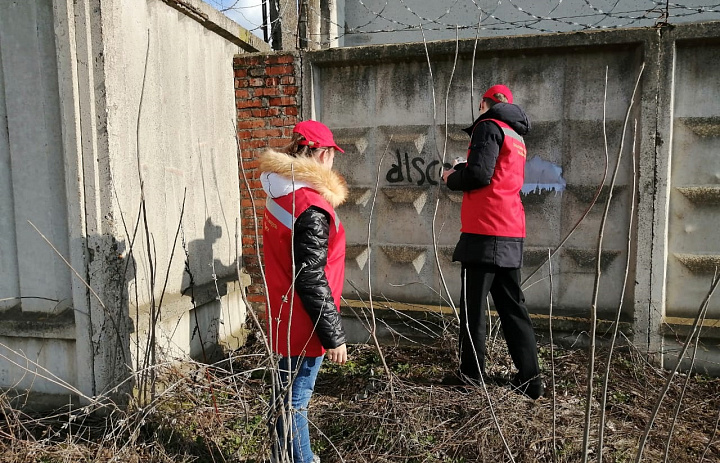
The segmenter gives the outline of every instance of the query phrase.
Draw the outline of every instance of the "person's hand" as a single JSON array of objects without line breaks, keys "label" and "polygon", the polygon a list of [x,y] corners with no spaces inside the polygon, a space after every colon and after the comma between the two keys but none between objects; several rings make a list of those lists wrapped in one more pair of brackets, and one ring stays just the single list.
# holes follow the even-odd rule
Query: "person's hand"
[{"label": "person's hand", "polygon": [[456,171],[453,169],[449,169],[451,170],[444,170],[442,176],[443,181],[446,185],[447,183],[447,179],[449,176],[450,175]]},{"label": "person's hand", "polygon": [[326,354],[327,358],[331,361],[338,364],[345,364],[347,361],[347,351],[346,344],[345,343],[335,348],[327,349]]}]

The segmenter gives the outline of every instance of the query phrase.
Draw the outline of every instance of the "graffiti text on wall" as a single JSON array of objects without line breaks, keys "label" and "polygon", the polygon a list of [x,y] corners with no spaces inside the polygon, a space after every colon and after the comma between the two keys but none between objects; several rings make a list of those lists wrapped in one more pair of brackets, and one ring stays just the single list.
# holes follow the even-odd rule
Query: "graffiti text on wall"
[{"label": "graffiti text on wall", "polygon": [[[407,152],[401,155],[399,148],[396,152],[396,163],[393,163],[386,175],[386,180],[390,183],[397,183],[401,182],[416,183],[419,187],[426,183],[433,185],[438,185],[438,180],[440,177],[440,170],[437,166],[441,165],[439,160],[433,160],[428,163],[421,157],[410,158]],[[451,165],[446,163],[445,168],[449,169]]]}]

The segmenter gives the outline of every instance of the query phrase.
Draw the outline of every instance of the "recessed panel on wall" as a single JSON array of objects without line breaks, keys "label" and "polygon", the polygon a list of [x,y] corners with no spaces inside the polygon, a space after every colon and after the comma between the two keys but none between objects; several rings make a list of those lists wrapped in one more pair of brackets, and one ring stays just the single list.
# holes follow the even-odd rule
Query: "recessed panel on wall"
[{"label": "recessed panel on wall", "polygon": [[[695,318],[709,287],[714,274],[720,267],[720,241],[717,237],[717,225],[720,221],[720,116],[720,62],[716,59],[720,49],[718,41],[699,45],[677,43],[672,152],[671,156],[670,191],[668,218],[668,243],[666,293],[666,315],[670,317]],[[709,304],[707,318],[720,318],[720,299],[712,298]]]}]

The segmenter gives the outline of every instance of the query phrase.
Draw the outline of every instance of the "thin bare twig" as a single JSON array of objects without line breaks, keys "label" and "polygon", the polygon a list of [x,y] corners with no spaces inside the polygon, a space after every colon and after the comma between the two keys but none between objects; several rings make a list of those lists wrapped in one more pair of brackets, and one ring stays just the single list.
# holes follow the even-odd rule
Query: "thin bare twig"
[{"label": "thin bare twig", "polygon": [[368,274],[368,284],[369,306],[371,314],[371,336],[383,364],[384,369],[388,379],[391,390],[393,390],[392,375],[391,371],[386,363],[385,358],[378,340],[376,330],[377,327],[373,301],[372,280],[372,274],[371,255],[372,251],[371,244],[371,231],[372,219],[376,202],[377,194],[379,189],[380,173],[380,168],[394,135],[391,135],[384,151],[378,163],[376,181],[368,222],[367,248],[368,252],[367,260]]},{"label": "thin bare twig", "polygon": [[552,261],[550,257],[551,251],[548,247],[548,261],[549,267],[548,271],[550,291],[549,312],[549,331],[550,349],[551,371],[552,403],[553,416],[552,419],[552,452],[553,462],[557,461],[557,447],[556,443],[557,437],[557,414],[556,391],[555,366],[554,344],[553,335],[553,327],[552,323],[553,319],[553,293],[554,289],[553,282],[553,276]]},{"label": "thin bare twig", "polygon": [[[588,388],[586,398],[586,407],[585,426],[583,442],[583,461],[587,462],[588,455],[593,389],[595,358],[595,351],[597,324],[597,304],[601,271],[603,237],[613,193],[617,178],[624,148],[626,131],[637,92],[645,66],[644,61],[640,68],[631,97],[625,117],[615,169],[611,181],[603,215],[601,221],[598,239],[595,280],[591,307],[590,328],[590,351],[588,369]],[[605,114],[603,120],[603,131],[605,134]]]},{"label": "thin bare twig", "polygon": [[617,338],[625,293],[627,285],[630,267],[630,256],[632,240],[632,234],[634,218],[634,211],[636,192],[636,163],[635,154],[637,131],[637,120],[635,120],[633,132],[632,165],[632,190],[630,204],[628,235],[626,243],[626,262],[622,288],[615,319],[613,329],[605,371],[600,409],[600,413],[598,439],[598,463],[601,463],[602,459],[604,443],[604,434],[606,411],[607,395],[614,348]]}]

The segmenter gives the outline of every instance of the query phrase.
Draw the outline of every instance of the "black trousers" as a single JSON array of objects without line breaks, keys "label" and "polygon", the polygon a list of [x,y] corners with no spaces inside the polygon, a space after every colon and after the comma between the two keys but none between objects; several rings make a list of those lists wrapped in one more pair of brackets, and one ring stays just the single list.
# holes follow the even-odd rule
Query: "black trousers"
[{"label": "black trousers", "polygon": [[540,375],[535,335],[520,285],[520,269],[504,268],[492,265],[469,265],[463,264],[461,276],[462,284],[460,306],[460,372],[477,380],[485,371],[487,294],[491,294],[499,317],[509,352],[523,382]]}]

